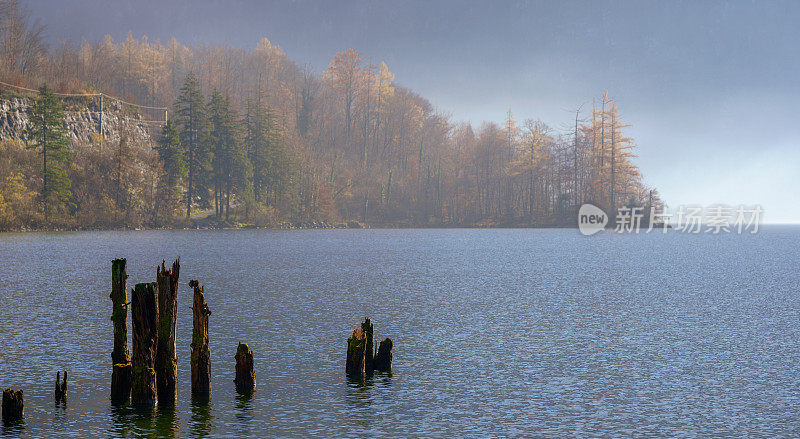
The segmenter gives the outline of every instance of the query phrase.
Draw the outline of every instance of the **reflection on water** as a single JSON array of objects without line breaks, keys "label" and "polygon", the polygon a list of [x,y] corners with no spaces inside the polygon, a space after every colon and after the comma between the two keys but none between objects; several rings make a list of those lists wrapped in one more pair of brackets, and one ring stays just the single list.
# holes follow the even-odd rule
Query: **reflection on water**
[{"label": "reflection on water", "polygon": [[111,405],[110,410],[111,418],[112,422],[110,431],[108,432],[111,437],[130,437],[133,429],[131,423],[131,408],[125,405]]},{"label": "reflection on water", "polygon": [[362,430],[369,431],[373,425],[375,420],[371,413],[374,409],[376,399],[380,398],[391,385],[391,373],[378,373],[376,372],[363,378],[351,377],[346,378],[347,393],[345,394],[347,418],[356,423]]},{"label": "reflection on water", "polygon": [[2,428],[0,431],[2,431],[3,435],[16,436],[20,435],[24,433],[25,422],[24,415],[23,418],[17,421],[11,422],[2,421]]},{"label": "reflection on water", "polygon": [[235,398],[235,417],[238,422],[236,423],[238,434],[247,435],[256,434],[252,430],[252,426],[254,417],[252,400],[254,393],[248,394],[237,394]]},{"label": "reflection on water", "polygon": [[392,372],[384,372],[378,373],[376,372],[373,377],[374,381],[378,387],[383,388],[387,388],[391,386],[392,382]]},{"label": "reflection on water", "polygon": [[158,413],[154,407],[144,406],[135,406],[137,407],[132,407],[131,412],[130,420],[137,434],[146,436],[150,436],[155,432],[156,418]]},{"label": "reflection on water", "polygon": [[67,415],[67,407],[66,396],[62,399],[54,402],[54,414],[53,418],[54,422],[53,425],[65,425],[68,418]]},{"label": "reflection on water", "polygon": [[364,378],[358,377],[347,376],[346,380],[348,389],[348,394],[353,393],[364,393],[377,384],[380,387],[389,387],[391,384],[392,376],[392,372],[375,372],[367,375]]},{"label": "reflection on water", "polygon": [[176,430],[178,430],[180,425],[180,420],[174,407],[159,407],[154,414],[155,420],[154,437],[172,438],[176,437]]},{"label": "reflection on water", "polygon": [[370,424],[369,419],[364,415],[370,411],[372,400],[372,395],[371,391],[374,385],[374,381],[372,376],[368,375],[364,378],[354,377],[347,377],[347,389],[346,398],[347,416],[355,422],[362,429],[368,428]]},{"label": "reflection on water", "polygon": [[191,407],[190,430],[192,437],[201,438],[205,437],[211,434],[212,430],[212,423],[213,417],[211,413],[211,406],[208,395],[204,396],[193,396]]},{"label": "reflection on water", "polygon": [[362,392],[369,388],[371,388],[374,383],[372,376],[368,375],[365,377],[359,377],[347,376],[346,380],[348,388],[348,394],[352,391]]},{"label": "reflection on water", "polygon": [[113,437],[148,437],[173,438],[178,435],[180,420],[176,411],[173,407],[154,408],[150,407],[135,407],[128,405],[110,405],[112,423],[109,435]]}]

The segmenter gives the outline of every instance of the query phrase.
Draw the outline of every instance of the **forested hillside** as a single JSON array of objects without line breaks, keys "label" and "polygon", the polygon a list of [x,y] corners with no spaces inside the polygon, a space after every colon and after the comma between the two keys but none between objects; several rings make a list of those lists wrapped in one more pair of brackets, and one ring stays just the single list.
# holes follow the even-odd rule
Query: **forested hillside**
[{"label": "forested hillside", "polygon": [[[371,65],[355,48],[336,53],[321,73],[298,65],[265,37],[250,49],[217,45],[186,46],[173,39],[165,43],[129,33],[125,41],[65,42],[50,48],[43,43],[42,30],[14,0],[0,1],[0,82],[41,91],[35,94],[7,86],[0,87],[0,100],[23,96],[32,102],[27,111],[32,124],[24,136],[0,143],[0,229],[98,227],[173,227],[194,225],[261,225],[360,222],[377,226],[498,225],[555,226],[574,224],[577,207],[587,201],[607,209],[660,202],[633,162],[635,143],[626,133],[616,102],[605,93],[593,98],[569,121],[570,129],[556,130],[537,120],[515,121],[510,109],[504,123],[486,122],[476,126],[454,121],[421,96],[402,86],[386,64]],[[169,107],[169,111],[126,106],[131,123],[111,136],[99,130],[78,141],[67,137],[64,113],[97,106],[95,92],[149,107]],[[137,120],[149,120],[150,139],[134,139],[124,131],[142,126]],[[57,93],[87,95],[68,98]]]}]

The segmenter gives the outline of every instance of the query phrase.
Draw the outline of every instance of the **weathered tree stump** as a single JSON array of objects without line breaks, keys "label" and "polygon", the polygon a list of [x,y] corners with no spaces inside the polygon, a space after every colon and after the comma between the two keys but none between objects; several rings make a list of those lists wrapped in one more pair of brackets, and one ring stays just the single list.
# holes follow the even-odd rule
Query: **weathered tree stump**
[{"label": "weathered tree stump", "polygon": [[210,377],[210,357],[208,327],[209,317],[211,312],[204,298],[204,289],[199,284],[198,280],[190,280],[189,285],[194,291],[192,311],[193,309],[193,325],[191,350],[191,384],[192,394],[198,397],[203,397],[209,395],[211,390]]},{"label": "weathered tree stump", "polygon": [[112,291],[110,296],[113,306],[111,319],[114,326],[114,349],[112,353],[112,366],[113,364],[111,391],[111,398],[114,403],[124,403],[128,401],[130,394],[131,374],[130,360],[127,345],[127,314],[128,310],[127,287],[126,259],[121,258],[112,260]]},{"label": "weathered tree stump", "polygon": [[19,390],[15,391],[9,388],[8,388],[3,391],[2,404],[2,418],[5,423],[14,423],[22,420],[24,409],[24,404],[23,391]]},{"label": "weathered tree stump", "polygon": [[158,321],[156,355],[155,363],[158,401],[160,405],[174,405],[176,397],[177,363],[176,350],[176,333],[177,299],[180,263],[178,258],[173,264],[171,270],[166,269],[163,260],[161,266],[157,268],[158,302]]},{"label": "weathered tree stump", "polygon": [[67,371],[64,371],[64,378],[61,382],[60,373],[61,372],[57,372],[57,376],[55,384],[55,390],[54,394],[55,398],[55,402],[66,402],[67,382],[67,378],[68,376]]},{"label": "weathered tree stump", "polygon": [[346,373],[349,376],[353,378],[364,378],[366,374],[365,363],[366,340],[366,336],[361,326],[354,330],[352,335],[348,340],[347,352]]},{"label": "weathered tree stump", "polygon": [[138,283],[132,293],[131,311],[132,315],[132,372],[131,395],[132,402],[137,405],[155,405],[157,395],[155,365],[155,358],[158,312],[156,295],[157,283]]},{"label": "weathered tree stump", "polygon": [[247,344],[240,342],[235,356],[236,364],[235,386],[238,393],[245,395],[251,394],[255,390],[256,384],[256,380],[253,363],[253,354]]},{"label": "weathered tree stump", "polygon": [[361,324],[362,332],[364,333],[365,341],[365,371],[367,374],[371,373],[373,369],[374,345],[374,328],[372,323],[369,318],[365,318],[365,321]]},{"label": "weathered tree stump", "polygon": [[391,352],[393,344],[391,339],[387,338],[380,342],[377,354],[376,354],[373,362],[374,370],[381,372],[391,372],[392,356],[392,352]]}]

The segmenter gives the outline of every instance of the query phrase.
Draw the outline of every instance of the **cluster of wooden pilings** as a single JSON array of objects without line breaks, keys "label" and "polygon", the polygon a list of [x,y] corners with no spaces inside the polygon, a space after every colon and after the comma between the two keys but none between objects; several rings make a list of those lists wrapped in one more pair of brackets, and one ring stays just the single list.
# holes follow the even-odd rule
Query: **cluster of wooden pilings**
[{"label": "cluster of wooden pilings", "polygon": [[357,327],[347,341],[347,350],[346,373],[349,377],[354,378],[362,379],[376,371],[391,373],[392,354],[391,350],[393,345],[391,339],[387,338],[380,342],[376,353],[374,341],[374,328],[372,323],[369,318],[365,318],[365,321]]},{"label": "cluster of wooden pilings", "polygon": [[[131,291],[131,302],[127,301],[126,259],[114,259],[112,263],[112,318],[114,329],[114,348],[112,352],[113,367],[111,389],[112,403],[123,404],[130,400],[134,405],[174,405],[176,398],[177,367],[176,344],[177,297],[179,284],[180,260],[176,260],[169,270],[163,262],[156,270],[156,282],[136,284]],[[192,393],[207,396],[210,392],[210,353],[208,347],[208,317],[211,313],[205,301],[203,289],[197,280],[188,283],[194,288],[192,354],[191,358],[192,376]],[[132,322],[132,351],[129,357],[127,346],[127,325],[128,307]]]},{"label": "cluster of wooden pilings", "polygon": [[[131,291],[131,302],[127,302],[126,259],[114,259],[112,263],[112,319],[114,326],[114,349],[112,353],[113,368],[111,391],[111,400],[116,404],[124,404],[130,400],[135,406],[174,405],[176,398],[177,365],[176,346],[177,296],[179,283],[180,261],[176,260],[168,270],[163,262],[157,269],[156,282],[136,284]],[[204,289],[197,280],[191,280],[188,285],[193,289],[193,317],[191,351],[191,388],[193,400],[199,401],[208,400],[211,390],[211,378],[208,324],[211,312],[205,299]],[[252,352],[246,344],[240,342],[236,355],[236,388],[239,393],[250,394],[255,390],[255,377]],[[127,311],[130,307],[132,327],[132,351],[129,358],[127,347]]]},{"label": "cluster of wooden pilings", "polygon": [[[111,402],[118,405],[130,402],[138,406],[174,405],[176,398],[177,365],[176,344],[177,296],[179,283],[180,259],[173,262],[171,269],[167,269],[164,262],[157,268],[156,282],[136,284],[132,290],[130,303],[127,296],[127,283],[126,258],[112,260],[112,285],[111,292],[114,345],[112,355]],[[208,400],[211,390],[211,379],[208,325],[211,312],[205,300],[204,289],[197,280],[191,280],[188,285],[193,289],[193,320],[191,350],[191,389],[193,399]],[[373,323],[366,317],[347,340],[346,374],[351,378],[362,379],[376,371],[392,373],[392,340],[387,338],[375,346]],[[248,395],[255,391],[256,385],[252,352],[247,344],[240,342],[236,352],[235,386],[238,393]],[[4,423],[13,423],[22,419],[24,408],[23,390],[4,389],[2,400],[2,418]],[[57,372],[54,393],[56,403],[66,403],[68,374],[65,370],[61,380],[61,372]],[[132,324],[132,351],[127,348],[129,308]]]}]

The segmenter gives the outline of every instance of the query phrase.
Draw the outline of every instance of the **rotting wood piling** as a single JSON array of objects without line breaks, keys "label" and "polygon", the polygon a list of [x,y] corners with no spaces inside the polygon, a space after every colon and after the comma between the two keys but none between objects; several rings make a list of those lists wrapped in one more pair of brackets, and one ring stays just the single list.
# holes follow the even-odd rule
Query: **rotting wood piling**
[{"label": "rotting wood piling", "polygon": [[159,405],[174,405],[177,395],[176,391],[177,371],[176,341],[177,297],[179,282],[180,259],[173,262],[171,270],[167,270],[163,260],[161,266],[157,268],[157,282],[158,290],[157,295],[158,305],[157,338],[155,364],[158,401]]},{"label": "rotting wood piling", "polygon": [[110,296],[112,303],[112,314],[111,318],[114,328],[114,349],[112,353],[112,367],[111,398],[113,403],[118,404],[127,402],[130,396],[131,387],[131,367],[127,342],[127,315],[128,311],[127,286],[126,259],[120,258],[112,260],[112,290]]},{"label": "rotting wood piling", "polygon": [[210,374],[210,357],[208,327],[209,318],[211,312],[205,300],[204,293],[204,289],[197,280],[191,280],[188,285],[193,288],[194,293],[192,311],[193,309],[193,323],[191,349],[191,388],[193,396],[197,398],[205,398],[209,396],[211,391]]},{"label": "rotting wood piling", "polygon": [[364,334],[365,340],[365,363],[365,371],[368,372],[373,369],[374,345],[374,327],[372,323],[369,318],[365,318],[365,321],[361,325],[362,330]]},{"label": "rotting wood piling", "polygon": [[392,351],[393,344],[391,339],[387,338],[380,342],[377,353],[375,356],[373,364],[374,371],[391,373],[392,369]]},{"label": "rotting wood piling", "polygon": [[157,283],[138,283],[132,293],[131,311],[132,321],[132,370],[131,399],[134,405],[155,405],[157,397],[156,383],[155,360],[158,309],[156,295]]},{"label": "rotting wood piling", "polygon": [[246,343],[239,342],[236,355],[235,354],[236,365],[235,372],[236,372],[234,381],[237,392],[243,395],[248,395],[254,393],[256,386],[256,380],[253,361],[253,354]]},{"label": "rotting wood piling", "polygon": [[354,330],[347,342],[346,374],[352,378],[363,379],[366,374],[365,361],[366,341],[366,337],[361,326],[360,326]]},{"label": "rotting wood piling", "polygon": [[64,371],[63,382],[60,376],[60,372],[57,372],[54,395],[56,403],[62,402],[66,402],[67,380],[68,374],[66,370]]},{"label": "rotting wood piling", "polygon": [[16,423],[22,420],[24,413],[24,399],[22,390],[15,390],[8,388],[3,391],[2,402],[2,418],[4,423]]}]

